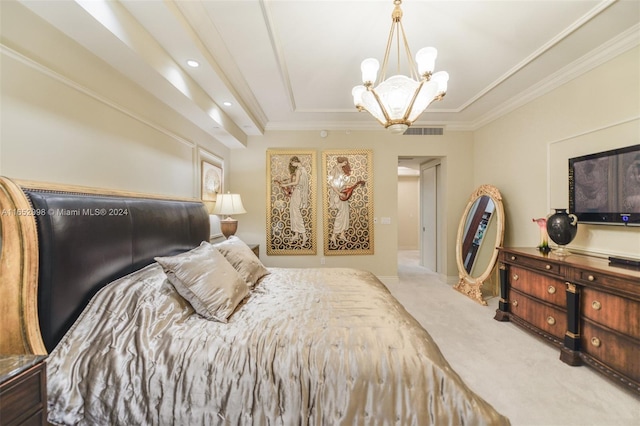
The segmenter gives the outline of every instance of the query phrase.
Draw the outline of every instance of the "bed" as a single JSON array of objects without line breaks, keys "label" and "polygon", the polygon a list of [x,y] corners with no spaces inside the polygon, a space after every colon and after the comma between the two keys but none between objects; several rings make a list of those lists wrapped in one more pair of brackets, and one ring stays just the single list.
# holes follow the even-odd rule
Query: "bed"
[{"label": "bed", "polygon": [[218,243],[209,243],[208,214],[199,201],[156,199],[145,195],[45,185],[1,178],[1,209],[22,209],[24,214],[2,214],[1,307],[8,320],[0,340],[2,352],[47,354],[49,421],[54,424],[203,424],[270,424],[279,425],[302,424],[498,425],[510,422],[469,389],[451,368],[429,335],[371,272],[346,268],[266,268],[243,241],[235,237]]}]

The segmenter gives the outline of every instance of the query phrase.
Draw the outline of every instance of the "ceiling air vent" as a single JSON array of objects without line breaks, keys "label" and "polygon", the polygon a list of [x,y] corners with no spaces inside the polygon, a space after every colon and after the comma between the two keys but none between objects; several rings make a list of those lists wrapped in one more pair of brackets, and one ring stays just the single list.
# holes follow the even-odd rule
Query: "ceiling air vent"
[{"label": "ceiling air vent", "polygon": [[402,134],[405,135],[443,135],[444,131],[443,127],[426,127],[422,128],[418,127],[410,127]]}]

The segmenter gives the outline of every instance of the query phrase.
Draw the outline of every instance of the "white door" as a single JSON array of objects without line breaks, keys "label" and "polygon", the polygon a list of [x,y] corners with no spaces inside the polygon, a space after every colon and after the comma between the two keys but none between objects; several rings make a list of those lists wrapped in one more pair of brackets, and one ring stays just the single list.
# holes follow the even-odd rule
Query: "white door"
[{"label": "white door", "polygon": [[437,221],[437,209],[438,205],[437,192],[437,174],[439,165],[432,165],[427,167],[421,168],[421,253],[421,265],[429,269],[434,272],[439,272],[438,263],[437,236],[438,232]]}]

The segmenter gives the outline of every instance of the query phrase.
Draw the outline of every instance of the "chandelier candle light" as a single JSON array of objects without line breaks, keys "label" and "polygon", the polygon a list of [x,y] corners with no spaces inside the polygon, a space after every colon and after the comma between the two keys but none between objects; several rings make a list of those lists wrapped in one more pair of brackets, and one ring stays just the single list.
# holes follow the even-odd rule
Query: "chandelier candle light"
[{"label": "chandelier candle light", "polygon": [[[380,67],[378,60],[374,58],[365,59],[361,65],[363,85],[359,85],[353,88],[352,93],[355,105],[359,111],[366,110],[376,118],[386,129],[395,134],[402,134],[434,100],[441,100],[446,93],[449,76],[446,71],[433,72],[438,51],[432,47],[423,48],[418,51],[414,63],[409,47],[401,20],[403,13],[400,7],[402,0],[394,0],[394,9],[392,13],[392,24],[383,61],[380,83],[374,87]],[[395,37],[398,54],[398,73],[385,80],[391,46]],[[400,39],[402,39],[410,71],[410,77],[400,74]]]}]

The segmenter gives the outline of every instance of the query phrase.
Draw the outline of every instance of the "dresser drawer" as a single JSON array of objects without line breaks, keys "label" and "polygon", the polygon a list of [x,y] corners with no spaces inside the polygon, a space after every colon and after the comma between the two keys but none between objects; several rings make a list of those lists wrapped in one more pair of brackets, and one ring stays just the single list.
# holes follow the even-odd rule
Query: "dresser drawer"
[{"label": "dresser drawer", "polygon": [[542,303],[523,294],[512,288],[509,298],[511,314],[516,316],[539,329],[544,331],[562,341],[567,330],[567,316],[566,312],[555,307]]},{"label": "dresser drawer", "polygon": [[45,425],[49,426],[50,425],[45,417],[45,411],[43,410],[39,410],[28,418],[21,422],[19,426],[36,426],[36,425],[40,426]]},{"label": "dresser drawer", "polygon": [[582,308],[581,310],[584,317],[634,338],[640,340],[640,302],[624,298],[611,294],[584,287],[581,292]]},{"label": "dresser drawer", "polygon": [[[2,425],[45,424],[43,421],[46,415],[46,376],[45,363],[43,362],[18,375],[3,383],[0,389],[0,417]],[[37,423],[38,419],[42,422]]]},{"label": "dresser drawer", "polygon": [[635,341],[607,330],[585,319],[582,324],[582,349],[585,353],[611,368],[623,374],[636,382],[640,383],[640,372],[639,351],[640,341]]},{"label": "dresser drawer", "polygon": [[511,287],[518,290],[523,293],[546,301],[562,308],[566,308],[565,282],[559,280],[544,276],[526,269],[514,266],[509,267],[509,279]]},{"label": "dresser drawer", "polygon": [[528,267],[536,270],[537,271],[562,277],[564,275],[563,266],[557,263],[551,262],[544,259],[536,259],[512,253],[504,253],[502,260],[510,264]]},{"label": "dresser drawer", "polygon": [[[575,283],[584,284],[587,286],[602,286],[619,289],[625,289],[629,287],[632,280],[628,278],[623,278],[605,274],[599,271],[577,269],[573,271],[573,280]],[[636,285],[640,283],[636,279]]]}]

